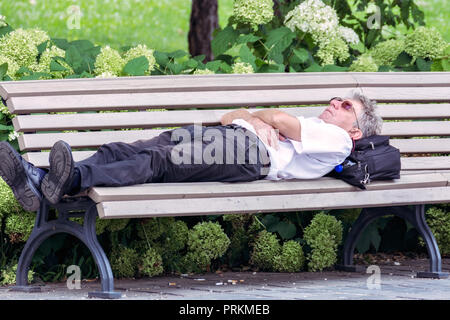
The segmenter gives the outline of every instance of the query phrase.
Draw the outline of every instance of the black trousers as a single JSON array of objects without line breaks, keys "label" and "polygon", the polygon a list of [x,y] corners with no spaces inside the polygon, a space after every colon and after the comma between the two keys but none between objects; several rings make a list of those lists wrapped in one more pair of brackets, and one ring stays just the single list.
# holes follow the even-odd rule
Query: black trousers
[{"label": "black trousers", "polygon": [[163,132],[159,136],[146,140],[141,140],[131,143],[111,143],[102,145],[94,155],[75,164],[81,174],[81,190],[96,186],[123,186],[154,182],[193,182],[212,181],[235,182],[251,181],[264,178],[269,171],[270,163],[268,152],[257,136],[250,131],[240,126],[232,124],[225,126],[217,126],[207,127],[196,125],[187,126]]}]

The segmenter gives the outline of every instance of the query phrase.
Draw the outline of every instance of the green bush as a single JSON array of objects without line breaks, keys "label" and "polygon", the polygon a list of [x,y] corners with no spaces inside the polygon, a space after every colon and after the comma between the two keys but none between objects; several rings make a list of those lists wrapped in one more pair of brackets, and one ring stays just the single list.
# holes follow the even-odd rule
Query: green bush
[{"label": "green bush", "polygon": [[297,241],[289,240],[283,244],[280,255],[276,256],[274,260],[274,266],[277,271],[282,272],[297,272],[301,271],[304,265],[305,259],[303,251],[301,246]]},{"label": "green bush", "polygon": [[140,269],[141,273],[147,276],[152,277],[160,274],[163,273],[163,263],[161,255],[154,248],[150,248],[145,251],[145,252],[142,258],[142,264],[141,262],[142,267]]},{"label": "green bush", "polygon": [[187,245],[188,249],[187,260],[195,264],[200,270],[208,270],[212,260],[220,257],[225,253],[228,248],[230,241],[228,237],[223,230],[219,223],[215,222],[202,222],[195,225],[188,233],[188,241]]},{"label": "green bush", "polygon": [[311,253],[308,254],[308,268],[312,271],[320,271],[335,264],[337,259],[337,249],[342,241],[342,223],[332,216],[320,213],[315,215],[309,226],[305,228],[304,235],[304,239],[311,248]]},{"label": "green bush", "polygon": [[34,226],[36,213],[25,211],[16,200],[12,191],[8,185],[0,177],[0,223],[2,219],[5,225],[5,232],[9,237],[11,243],[25,242],[29,237]]},{"label": "green bush", "polygon": [[[0,276],[0,285],[6,285],[15,284],[16,282],[16,274],[18,265],[17,262],[9,265],[5,267],[5,269],[1,271]],[[28,282],[31,282],[34,278],[35,273],[31,270],[29,270],[28,275]]]},{"label": "green bush", "polygon": [[113,272],[116,277],[121,278],[129,278],[134,277],[138,269],[139,259],[139,255],[134,249],[126,247],[122,245],[117,245],[119,246],[113,248],[111,253],[110,260],[111,267]]},{"label": "green bush", "polygon": [[[426,213],[426,221],[436,239],[439,249],[442,255],[450,255],[450,216],[448,210],[446,210],[450,205],[445,206],[445,204],[442,208],[434,207],[429,208]],[[422,238],[420,238],[420,244],[425,247],[425,244]]]},{"label": "green bush", "polygon": [[259,233],[253,245],[253,249],[250,260],[251,264],[257,267],[262,270],[271,271],[275,269],[275,259],[281,252],[281,246],[275,234],[269,232],[264,230]]}]

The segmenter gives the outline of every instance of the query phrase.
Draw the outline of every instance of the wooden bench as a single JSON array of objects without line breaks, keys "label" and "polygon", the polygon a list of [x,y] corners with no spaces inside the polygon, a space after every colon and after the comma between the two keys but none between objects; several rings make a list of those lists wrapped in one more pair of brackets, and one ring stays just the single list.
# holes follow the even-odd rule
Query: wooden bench
[{"label": "wooden bench", "polygon": [[[118,298],[121,294],[114,292],[113,277],[109,262],[95,235],[95,221],[97,216],[105,219],[296,211],[347,208],[364,208],[351,230],[344,246],[343,269],[353,270],[353,252],[358,238],[365,226],[378,217],[385,215],[397,215],[411,222],[425,240],[430,258],[430,271],[417,274],[426,277],[446,277],[441,268],[441,258],[435,239],[425,222],[424,205],[450,202],[450,121],[450,73],[297,73],[271,74],[129,77],[113,79],[76,79],[10,82],[0,82],[0,94],[11,112],[17,115],[13,120],[15,131],[23,133],[18,139],[25,158],[40,167],[48,167],[48,152],[55,142],[62,139],[72,145],[75,161],[86,158],[103,144],[116,141],[129,142],[155,136],[167,128],[197,123],[205,125],[219,125],[220,116],[234,108],[245,107],[279,106],[291,115],[318,116],[331,97],[344,95],[354,88],[359,88],[369,97],[378,101],[380,112],[385,121],[382,134],[392,136],[391,144],[400,149],[402,156],[402,174],[400,180],[373,182],[364,191],[327,176],[318,180],[258,181],[247,183],[184,183],[148,184],[117,188],[93,187],[87,195],[66,198],[54,207],[59,211],[58,220],[48,220],[50,204],[44,201],[37,215],[36,224],[20,258],[14,290],[34,291],[38,289],[27,284],[27,274],[33,254],[42,242],[53,234],[66,232],[80,238],[92,252],[101,276],[101,291],[89,293],[91,297]],[[83,226],[68,220],[77,216],[85,217]],[[117,112],[120,110],[132,110],[137,112]],[[119,130],[137,128],[143,130]],[[107,110],[116,112],[100,113]]]}]

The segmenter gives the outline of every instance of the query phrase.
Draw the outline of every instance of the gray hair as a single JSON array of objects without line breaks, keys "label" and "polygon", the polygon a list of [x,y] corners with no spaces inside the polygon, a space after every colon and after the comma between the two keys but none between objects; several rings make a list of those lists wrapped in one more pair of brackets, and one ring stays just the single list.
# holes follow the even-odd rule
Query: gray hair
[{"label": "gray hair", "polygon": [[[355,89],[350,92],[346,97],[346,98],[360,101],[363,107],[361,114],[358,117],[358,122],[364,138],[376,134],[380,134],[382,129],[383,121],[382,117],[377,113],[377,106],[375,100],[371,100],[360,91]],[[355,120],[354,127],[358,126]]]}]

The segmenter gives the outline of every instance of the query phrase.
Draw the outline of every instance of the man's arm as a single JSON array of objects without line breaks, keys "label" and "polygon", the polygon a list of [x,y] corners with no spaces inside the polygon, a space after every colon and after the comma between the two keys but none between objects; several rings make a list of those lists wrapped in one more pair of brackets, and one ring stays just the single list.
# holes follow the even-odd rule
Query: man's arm
[{"label": "man's arm", "polygon": [[260,119],[270,125],[274,128],[279,130],[279,133],[285,137],[292,139],[292,140],[301,141],[301,128],[300,121],[295,117],[285,112],[275,109],[264,109],[252,113],[251,115]]},{"label": "man's arm", "polygon": [[240,109],[228,113],[221,117],[221,121],[222,125],[226,125],[232,123],[233,120],[238,119],[242,119],[250,123],[254,127],[257,134],[263,141],[277,149],[278,149],[278,140],[283,140],[287,137],[294,140],[300,141],[301,137],[300,123],[297,118],[276,109],[267,109],[261,110],[251,113],[244,109]]},{"label": "man's arm", "polygon": [[231,124],[233,120],[238,119],[242,119],[246,121],[247,121],[252,118],[252,114],[245,109],[239,109],[227,113],[222,116],[221,119],[221,124],[223,125],[227,125]]},{"label": "man's arm", "polygon": [[265,109],[257,111],[251,113],[244,109],[239,109],[226,114],[222,117],[221,122],[224,125],[230,124],[235,119],[241,119],[245,120],[250,123],[252,120],[252,118],[257,118],[261,120],[275,129],[278,129],[279,133],[283,136],[297,141],[301,141],[301,128],[300,123],[297,118],[277,109]]}]

